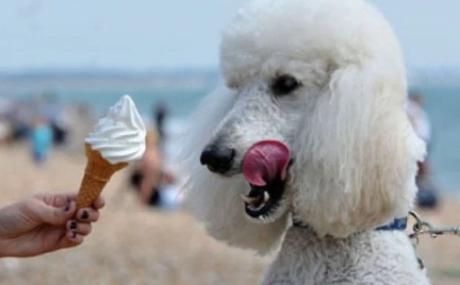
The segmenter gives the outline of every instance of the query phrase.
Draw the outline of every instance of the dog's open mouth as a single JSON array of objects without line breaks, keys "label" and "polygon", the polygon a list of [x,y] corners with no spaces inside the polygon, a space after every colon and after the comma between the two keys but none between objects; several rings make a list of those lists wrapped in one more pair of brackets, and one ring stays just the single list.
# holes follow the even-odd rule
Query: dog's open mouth
[{"label": "dog's open mouth", "polygon": [[283,196],[287,174],[287,170],[291,161],[291,153],[288,147],[283,143],[279,141],[271,141],[262,141],[255,144],[248,150],[243,159],[242,169],[245,179],[249,182],[251,189],[248,195],[242,195],[243,200],[246,212],[250,217],[257,218],[263,218],[270,215],[278,206]]}]

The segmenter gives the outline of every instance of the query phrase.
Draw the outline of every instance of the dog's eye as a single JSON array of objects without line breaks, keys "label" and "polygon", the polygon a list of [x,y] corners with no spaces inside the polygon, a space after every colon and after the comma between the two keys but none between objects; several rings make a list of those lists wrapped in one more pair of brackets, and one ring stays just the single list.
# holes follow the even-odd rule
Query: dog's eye
[{"label": "dog's eye", "polygon": [[274,79],[271,85],[271,89],[274,94],[278,96],[288,95],[289,94],[297,89],[301,86],[301,84],[297,79],[290,75],[281,75]]}]

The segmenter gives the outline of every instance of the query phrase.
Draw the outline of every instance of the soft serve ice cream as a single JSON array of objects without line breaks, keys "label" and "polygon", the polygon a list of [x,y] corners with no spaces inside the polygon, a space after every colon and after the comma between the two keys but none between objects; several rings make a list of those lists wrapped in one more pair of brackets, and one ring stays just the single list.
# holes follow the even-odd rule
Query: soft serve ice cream
[{"label": "soft serve ice cream", "polygon": [[122,162],[129,162],[140,159],[143,155],[145,151],[146,130],[142,119],[138,112],[134,103],[128,95],[125,95],[111,108],[106,116],[99,121],[94,130],[84,141],[90,145],[93,150],[99,151],[104,158],[112,164],[116,164]]},{"label": "soft serve ice cream", "polygon": [[112,107],[104,118],[100,119],[95,128],[85,140],[86,155],[88,160],[85,172],[77,199],[77,208],[89,207],[96,200],[111,177],[116,172],[127,166],[129,162],[142,158],[145,151],[146,130],[143,121],[136,108],[134,103],[130,97],[125,95]]}]

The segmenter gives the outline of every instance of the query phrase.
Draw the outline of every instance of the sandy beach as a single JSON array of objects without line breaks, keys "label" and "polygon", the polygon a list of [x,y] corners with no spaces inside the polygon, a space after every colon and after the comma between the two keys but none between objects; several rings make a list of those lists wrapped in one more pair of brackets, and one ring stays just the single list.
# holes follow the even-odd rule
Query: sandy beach
[{"label": "sandy beach", "polygon": [[[200,225],[185,213],[157,211],[141,207],[132,192],[126,185],[126,171],[114,178],[104,192],[107,202],[100,221],[94,225],[93,232],[80,247],[29,259],[0,258],[0,284],[16,285],[23,284],[121,284],[198,284],[202,285],[221,284],[258,284],[264,269],[270,261],[270,257],[260,258],[251,252],[230,248],[208,237]],[[72,156],[62,151],[55,151],[47,165],[41,168],[34,166],[24,145],[10,147],[0,146],[0,167],[2,190],[0,205],[4,205],[34,193],[47,192],[77,191],[85,162],[84,156]],[[427,266],[434,285],[449,285],[460,284],[460,237],[446,237],[434,239],[426,237],[421,240],[417,250]],[[435,212],[419,212],[428,220],[436,224],[460,224],[460,200],[444,198],[442,207]]]}]

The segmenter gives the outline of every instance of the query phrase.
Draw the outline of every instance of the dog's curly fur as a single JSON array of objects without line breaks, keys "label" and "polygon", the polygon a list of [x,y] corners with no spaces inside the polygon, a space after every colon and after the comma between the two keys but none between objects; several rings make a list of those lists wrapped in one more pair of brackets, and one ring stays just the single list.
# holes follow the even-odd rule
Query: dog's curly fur
[{"label": "dog's curly fur", "polygon": [[[429,284],[424,274],[419,268],[415,254],[407,237],[403,232],[379,231],[373,230],[397,217],[406,216],[411,207],[416,190],[415,183],[416,163],[424,157],[425,146],[412,130],[404,109],[406,97],[406,75],[399,45],[390,26],[380,13],[363,0],[255,0],[242,9],[224,34],[221,49],[221,65],[226,84],[208,97],[200,108],[184,152],[189,155],[184,165],[190,176],[185,188],[190,208],[205,224],[210,234],[234,246],[254,249],[263,254],[281,245],[281,251],[265,277],[265,284]],[[249,192],[248,184],[241,175],[241,163],[244,153],[256,142],[269,139],[280,140],[291,148],[295,162],[289,170],[289,179],[279,206],[261,221],[249,218],[246,214],[239,195]],[[236,150],[235,163],[226,177],[211,173],[199,164],[200,151],[211,142],[221,144]],[[301,85],[289,95],[276,96],[271,87],[282,74],[294,77]],[[292,218],[309,227],[292,227]]]}]

